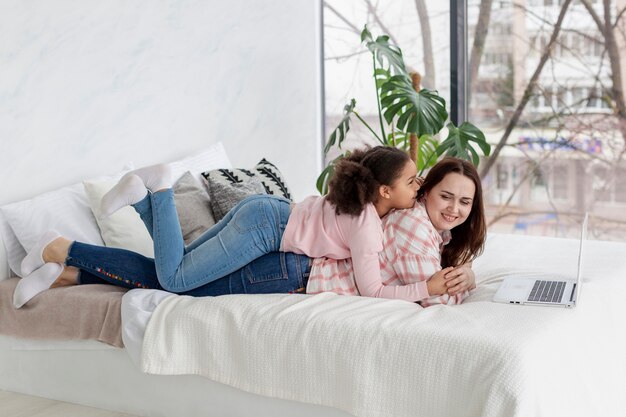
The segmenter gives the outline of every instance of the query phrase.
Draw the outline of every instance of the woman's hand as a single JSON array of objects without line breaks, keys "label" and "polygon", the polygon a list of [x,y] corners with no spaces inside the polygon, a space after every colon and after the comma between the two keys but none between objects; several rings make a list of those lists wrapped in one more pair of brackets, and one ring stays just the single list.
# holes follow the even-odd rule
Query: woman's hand
[{"label": "woman's hand", "polygon": [[446,294],[448,290],[447,286],[446,274],[454,270],[454,267],[448,267],[439,271],[432,276],[428,279],[427,284],[428,291],[430,296],[441,295]]},{"label": "woman's hand", "polygon": [[474,273],[471,268],[471,264],[464,264],[457,268],[453,268],[445,274],[444,280],[445,278],[446,293],[451,296],[454,296],[473,289],[476,288]]}]

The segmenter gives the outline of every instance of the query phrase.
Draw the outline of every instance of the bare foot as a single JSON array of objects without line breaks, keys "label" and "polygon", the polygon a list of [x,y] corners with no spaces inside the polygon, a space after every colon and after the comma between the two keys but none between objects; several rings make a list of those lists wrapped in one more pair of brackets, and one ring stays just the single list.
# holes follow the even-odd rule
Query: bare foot
[{"label": "bare foot", "polygon": [[42,253],[42,259],[46,262],[54,262],[63,264],[68,255],[68,251],[72,241],[69,240],[63,237],[59,237],[48,244],[44,249]]},{"label": "bare foot", "polygon": [[78,275],[79,271],[78,268],[65,266],[61,274],[52,284],[49,288],[51,289],[54,288],[74,285],[78,285]]}]

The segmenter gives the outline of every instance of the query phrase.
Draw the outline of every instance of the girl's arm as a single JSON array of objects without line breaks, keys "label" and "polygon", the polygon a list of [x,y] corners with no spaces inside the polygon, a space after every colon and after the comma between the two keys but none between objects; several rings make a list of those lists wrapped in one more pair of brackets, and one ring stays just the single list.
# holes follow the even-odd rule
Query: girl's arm
[{"label": "girl's arm", "polygon": [[440,295],[446,294],[448,290],[446,274],[455,269],[453,267],[449,267],[441,270],[436,273],[431,277],[427,281],[428,292],[431,296]]},{"label": "girl's arm", "polygon": [[474,271],[471,269],[472,264],[471,262],[452,269],[449,272],[445,274],[446,285],[446,293],[451,296],[454,296],[476,288]]},{"label": "girl's arm", "polygon": [[[439,272],[447,271],[443,274],[443,278],[434,276],[429,279],[429,283],[436,280],[441,284],[443,281],[443,287],[439,287],[434,291],[441,291],[440,295],[431,297],[420,302],[423,307],[440,304],[452,305],[459,304],[468,296],[470,290],[476,288],[474,274],[471,268],[472,262],[460,266],[456,268],[449,267]],[[431,294],[435,294],[433,291]]]},{"label": "girl's arm", "polygon": [[423,299],[429,296],[427,285],[425,281],[416,282],[406,285],[384,285],[382,281],[379,258],[377,253],[367,254],[361,254],[352,252],[352,258],[354,273],[354,278],[360,295],[371,297],[395,299],[402,299],[415,302]]}]

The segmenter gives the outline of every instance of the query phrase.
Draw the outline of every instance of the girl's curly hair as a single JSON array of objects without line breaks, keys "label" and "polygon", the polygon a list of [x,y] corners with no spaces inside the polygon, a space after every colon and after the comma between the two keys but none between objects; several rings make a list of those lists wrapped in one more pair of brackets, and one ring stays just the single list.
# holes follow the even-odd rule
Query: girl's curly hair
[{"label": "girl's curly hair", "polygon": [[405,165],[410,159],[406,153],[394,147],[382,146],[355,150],[347,157],[340,160],[336,165],[334,175],[329,183],[329,190],[326,199],[334,205],[337,214],[360,215],[366,204],[376,202],[378,198],[378,190],[381,185],[391,185],[400,175]]}]

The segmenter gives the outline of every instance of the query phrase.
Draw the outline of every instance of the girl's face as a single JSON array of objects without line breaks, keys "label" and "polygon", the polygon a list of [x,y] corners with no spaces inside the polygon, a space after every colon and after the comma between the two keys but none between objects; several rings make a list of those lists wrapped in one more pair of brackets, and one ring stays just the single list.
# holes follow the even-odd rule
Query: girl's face
[{"label": "girl's face", "polygon": [[452,172],[446,175],[441,181],[425,194],[425,205],[429,218],[437,231],[450,230],[464,222],[468,217],[471,212],[475,191],[475,185],[471,179],[460,174]]},{"label": "girl's face", "polygon": [[402,209],[411,208],[414,206],[417,193],[419,186],[417,182],[417,170],[416,165],[413,161],[409,160],[405,165],[400,175],[387,190],[389,197],[388,201],[393,208]]}]

